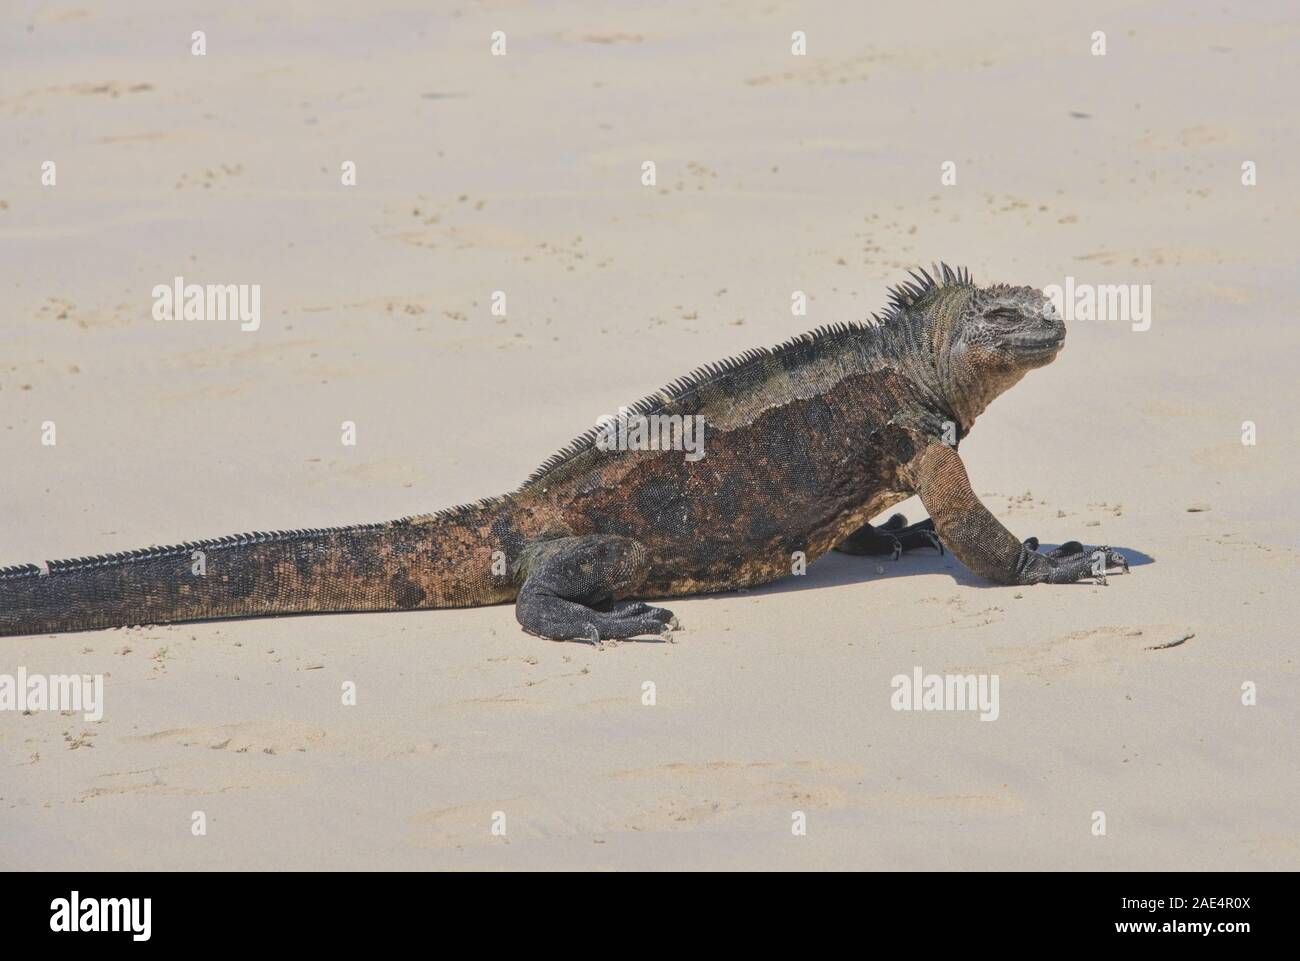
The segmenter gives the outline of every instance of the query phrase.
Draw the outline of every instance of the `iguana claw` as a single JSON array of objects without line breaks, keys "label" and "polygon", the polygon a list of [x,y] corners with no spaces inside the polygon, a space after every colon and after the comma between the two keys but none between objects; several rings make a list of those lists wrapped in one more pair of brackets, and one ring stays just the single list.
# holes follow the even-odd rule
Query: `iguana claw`
[{"label": "iguana claw", "polygon": [[1128,573],[1130,567],[1125,557],[1107,546],[1099,546],[1092,549],[1089,553],[1091,559],[1094,576],[1098,578],[1098,584],[1107,585],[1106,569],[1111,566],[1119,567],[1123,573]]}]

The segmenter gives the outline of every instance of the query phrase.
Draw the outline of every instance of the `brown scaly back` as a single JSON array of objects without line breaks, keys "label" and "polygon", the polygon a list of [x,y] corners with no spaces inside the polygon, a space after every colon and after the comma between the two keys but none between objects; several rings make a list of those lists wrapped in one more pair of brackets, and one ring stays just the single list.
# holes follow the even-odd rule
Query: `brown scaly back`
[{"label": "brown scaly back", "polygon": [[[786,370],[796,370],[814,362],[852,341],[863,352],[876,355],[901,346],[899,338],[883,336],[906,325],[908,311],[937,289],[950,286],[975,287],[968,269],[941,263],[932,265],[932,273],[920,268],[909,272],[912,279],[889,289],[889,304],[882,314],[873,313],[869,320],[829,324],[791,338],[773,347],[753,348],[717,362],[701,366],[627,407],[631,416],[679,412],[707,388],[718,387],[725,393],[734,394],[748,380],[764,376],[769,359],[778,359]],[[600,433],[600,427],[592,427],[542,462],[515,493],[522,493],[545,481],[575,457],[591,449]]]}]

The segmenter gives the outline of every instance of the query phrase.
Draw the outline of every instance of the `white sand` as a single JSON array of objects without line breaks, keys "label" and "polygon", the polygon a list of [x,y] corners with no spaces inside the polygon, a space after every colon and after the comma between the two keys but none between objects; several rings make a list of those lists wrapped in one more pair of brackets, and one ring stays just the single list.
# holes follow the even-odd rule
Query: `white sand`
[{"label": "white sand", "polygon": [[[780,4],[769,7],[498,5],[433,15],[415,0],[375,0],[292,17],[254,4],[21,4],[0,14],[0,325],[0,565],[245,531],[381,520],[503,492],[598,417],[705,362],[877,309],[908,266],[940,258],[969,266],[981,282],[1151,284],[1155,321],[1141,334],[1122,321],[1073,323],[1063,356],[995,404],[961,448],[978,492],[1017,535],[1113,544],[1141,562],[1106,586],[994,588],[928,551],[893,562],[832,555],[798,579],[748,594],[672,602],[686,629],[676,645],[625,644],[603,651],[524,636],[510,608],[214,623],[0,641],[0,671],[107,674],[105,718],[0,712],[0,866],[11,868],[1298,868],[1295,477],[1297,245],[1296,13],[1288,2],[1067,11],[1025,1],[990,10]],[[1002,716],[891,711],[889,679],[916,667],[998,674]],[[263,325],[152,320],[150,288],[179,274],[196,283],[261,283]],[[657,162],[660,190],[640,185],[642,161]],[[809,316],[790,316],[794,289],[810,293]],[[789,55],[794,29],[808,31],[808,56]],[[496,289],[509,294],[506,320],[488,313]],[[508,33],[507,57],[488,55],[495,29]],[[339,185],[342,161],[357,162],[358,186]],[[1089,55],[1093,30],[1107,31],[1108,55]],[[957,162],[957,186],[939,186],[942,161]],[[1244,160],[1258,163],[1258,187],[1240,185]],[[357,423],[357,446],[339,444],[341,421]],[[188,54],[196,29],[207,31],[207,57]],[[44,160],[57,162],[57,187],[39,184]],[[358,706],[339,704],[344,681],[358,684]],[[808,836],[791,836],[793,811],[807,813]],[[56,422],[57,446],[40,445],[42,422]],[[207,814],[207,836],[191,835],[192,812]],[[1257,424],[1258,445],[1240,443],[1244,420]],[[1092,836],[1093,811],[1106,812],[1107,836]]]}]

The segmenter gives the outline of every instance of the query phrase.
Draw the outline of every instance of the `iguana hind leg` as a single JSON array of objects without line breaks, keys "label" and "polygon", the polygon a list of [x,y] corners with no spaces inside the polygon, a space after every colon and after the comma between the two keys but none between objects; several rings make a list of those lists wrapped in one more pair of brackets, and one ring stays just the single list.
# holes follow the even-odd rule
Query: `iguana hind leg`
[{"label": "iguana hind leg", "polygon": [[646,549],[635,540],[608,534],[559,538],[535,543],[526,550],[517,572],[525,576],[516,601],[516,617],[526,632],[549,639],[598,641],[668,633],[679,626],[671,611],[626,599],[641,586],[650,564]]},{"label": "iguana hind leg", "polygon": [[923,547],[933,547],[943,554],[943,547],[936,533],[933,520],[929,519],[909,525],[904,515],[896,513],[882,525],[876,526],[867,524],[855,531],[835,546],[835,550],[848,554],[876,556],[889,554],[897,561],[902,552]]}]

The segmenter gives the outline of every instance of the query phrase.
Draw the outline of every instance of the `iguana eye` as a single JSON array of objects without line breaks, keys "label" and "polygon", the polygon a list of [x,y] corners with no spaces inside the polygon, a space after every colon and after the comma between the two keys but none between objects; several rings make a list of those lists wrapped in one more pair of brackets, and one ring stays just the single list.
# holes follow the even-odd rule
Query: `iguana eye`
[{"label": "iguana eye", "polygon": [[985,316],[992,320],[1003,323],[1013,323],[1019,321],[1021,316],[1020,312],[1014,308],[1006,307],[999,307],[987,313]]}]

